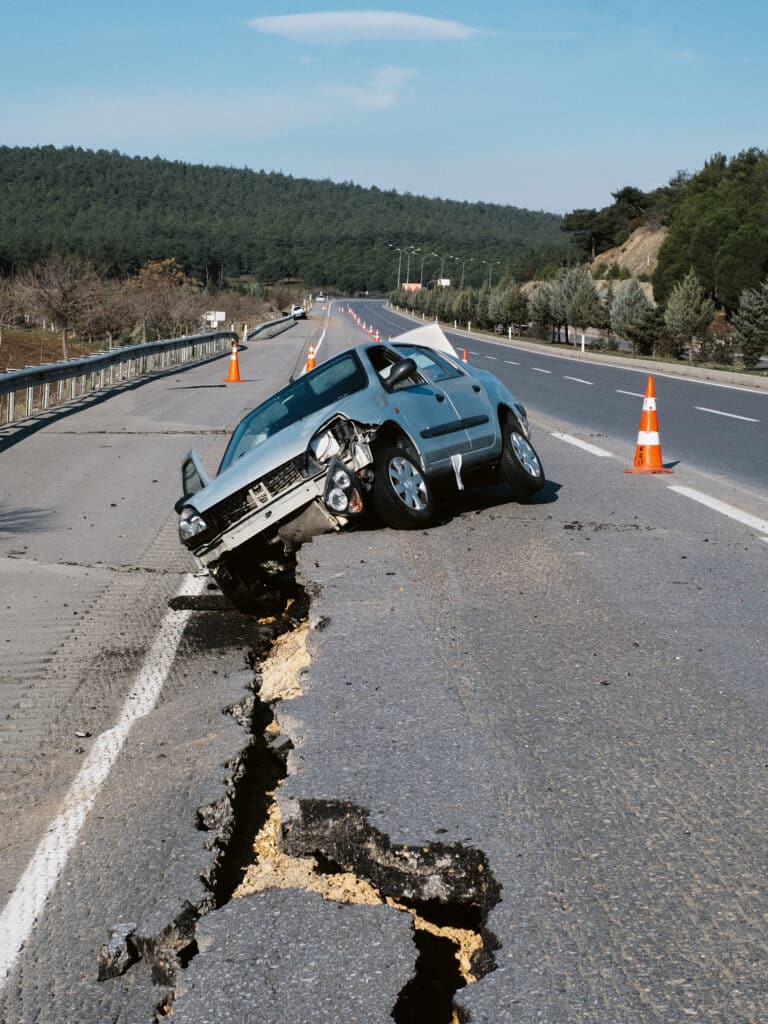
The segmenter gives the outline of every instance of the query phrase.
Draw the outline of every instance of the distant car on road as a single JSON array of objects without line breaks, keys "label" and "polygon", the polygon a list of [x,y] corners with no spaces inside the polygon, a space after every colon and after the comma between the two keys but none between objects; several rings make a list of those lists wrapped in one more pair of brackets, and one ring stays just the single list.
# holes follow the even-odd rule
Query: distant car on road
[{"label": "distant car on road", "polygon": [[215,477],[209,478],[193,450],[182,464],[182,497],[178,502],[180,540],[216,579],[221,589],[241,611],[258,611],[264,592],[275,589],[275,579],[285,570],[285,554],[317,534],[340,529],[370,506],[391,528],[412,528],[428,524],[434,510],[433,484],[442,477],[454,478],[460,488],[466,471],[491,466],[519,500],[527,499],[544,485],[544,470],[532,444],[525,408],[493,374],[462,362],[437,324],[413,330],[386,344],[372,342],[350,348],[287,385],[248,414],[234,430]]},{"label": "distant car on road", "polygon": [[290,314],[294,320],[301,319],[307,319],[307,314],[305,308],[301,305],[294,304],[292,305]]}]

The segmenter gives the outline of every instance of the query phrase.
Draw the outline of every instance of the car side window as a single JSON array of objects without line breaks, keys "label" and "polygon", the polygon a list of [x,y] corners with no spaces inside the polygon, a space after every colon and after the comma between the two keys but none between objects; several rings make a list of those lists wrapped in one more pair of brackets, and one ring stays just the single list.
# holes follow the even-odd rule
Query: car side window
[{"label": "car side window", "polygon": [[404,355],[414,359],[421,375],[429,382],[436,383],[461,376],[461,373],[444,360],[435,352],[421,348],[408,346],[403,346],[400,350]]},{"label": "car side window", "polygon": [[[406,353],[394,352],[385,346],[378,344],[367,349],[367,354],[382,383],[386,387],[386,383],[393,366],[405,357]],[[415,374],[396,385],[393,391],[398,391],[424,382],[424,378],[419,374]]]}]

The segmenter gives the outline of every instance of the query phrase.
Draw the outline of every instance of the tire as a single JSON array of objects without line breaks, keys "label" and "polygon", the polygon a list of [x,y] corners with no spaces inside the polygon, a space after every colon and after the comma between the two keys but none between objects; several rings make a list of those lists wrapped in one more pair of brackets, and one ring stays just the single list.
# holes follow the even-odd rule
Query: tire
[{"label": "tire", "polygon": [[413,529],[427,524],[432,517],[434,505],[431,485],[422,470],[411,446],[406,441],[383,443],[374,454],[373,506],[378,516],[387,525],[395,529]]},{"label": "tire", "polygon": [[499,467],[499,475],[502,481],[511,487],[515,500],[524,501],[543,488],[545,481],[544,470],[536,451],[525,436],[519,423],[514,417],[510,416],[502,424],[502,452]]}]

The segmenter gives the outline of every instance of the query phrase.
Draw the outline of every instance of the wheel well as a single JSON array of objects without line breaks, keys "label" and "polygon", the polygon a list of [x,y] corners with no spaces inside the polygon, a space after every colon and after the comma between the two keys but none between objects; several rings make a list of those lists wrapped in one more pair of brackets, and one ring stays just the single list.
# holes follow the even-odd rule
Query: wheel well
[{"label": "wheel well", "polygon": [[501,402],[498,407],[498,417],[500,425],[503,426],[508,418],[516,418],[515,414],[511,408],[511,407]]},{"label": "wheel well", "polygon": [[400,425],[392,421],[387,421],[382,426],[377,433],[373,444],[377,447],[385,444],[394,443],[398,441],[403,441],[414,447],[411,439],[408,434],[404,431]]}]

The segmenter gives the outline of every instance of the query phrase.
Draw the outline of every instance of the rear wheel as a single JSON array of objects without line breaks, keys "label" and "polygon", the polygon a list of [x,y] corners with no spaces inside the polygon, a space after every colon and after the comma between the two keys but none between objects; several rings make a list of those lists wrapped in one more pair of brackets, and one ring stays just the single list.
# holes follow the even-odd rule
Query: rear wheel
[{"label": "rear wheel", "polygon": [[380,446],[374,456],[374,472],[373,503],[378,516],[389,526],[396,529],[416,528],[429,522],[433,512],[433,501],[431,487],[411,446],[405,442],[389,442]]},{"label": "rear wheel", "polygon": [[502,425],[502,453],[499,468],[499,477],[511,487],[516,500],[523,501],[543,488],[545,479],[543,467],[535,450],[526,437],[516,417],[509,416]]}]

